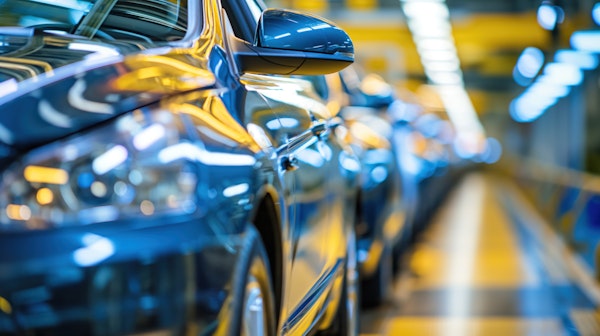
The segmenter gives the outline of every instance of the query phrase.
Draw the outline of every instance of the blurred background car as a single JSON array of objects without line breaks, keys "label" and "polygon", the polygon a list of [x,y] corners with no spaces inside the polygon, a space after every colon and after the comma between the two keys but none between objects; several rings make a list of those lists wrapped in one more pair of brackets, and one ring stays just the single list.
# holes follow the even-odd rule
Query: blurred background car
[{"label": "blurred background car", "polygon": [[325,106],[305,93],[306,81],[271,74],[321,74],[338,71],[353,62],[353,45],[344,31],[318,18],[284,10],[264,10],[262,2],[197,0],[179,2],[122,0],[63,2],[12,0],[0,2],[0,80],[0,147],[2,175],[0,193],[0,335],[115,335],[148,333],[173,334],[276,335],[281,333],[357,335],[358,327],[355,221],[356,190],[361,163],[339,136]]},{"label": "blurred background car", "polygon": [[359,259],[361,266],[363,305],[369,307],[377,306],[389,298],[389,289],[394,275],[398,271],[420,232],[459,177],[470,164],[456,155],[453,147],[455,132],[450,122],[441,118],[445,111],[430,111],[411,94],[404,92],[401,99],[395,89],[380,76],[374,73],[364,74],[358,65],[352,65],[335,74],[327,75],[322,79],[313,81],[320,95],[326,97],[331,110],[339,109],[338,114],[349,127],[348,140],[359,156],[363,165],[361,184],[361,200],[358,211]]},{"label": "blurred background car", "polygon": [[380,115],[380,110],[393,101],[390,97],[382,95],[376,99],[370,99],[361,91],[353,92],[347,89],[346,78],[341,72],[324,76],[314,76],[306,77],[313,84],[315,92],[325,101],[331,113],[339,118],[345,127],[345,140],[351,146],[361,162],[359,197],[357,208],[357,232],[358,258],[361,280],[361,302],[364,307],[375,307],[389,300],[393,282],[393,265],[396,258],[394,251],[396,245],[401,244],[403,232],[406,228],[406,211],[403,201],[403,187],[395,150],[391,141],[393,129],[391,124]]}]

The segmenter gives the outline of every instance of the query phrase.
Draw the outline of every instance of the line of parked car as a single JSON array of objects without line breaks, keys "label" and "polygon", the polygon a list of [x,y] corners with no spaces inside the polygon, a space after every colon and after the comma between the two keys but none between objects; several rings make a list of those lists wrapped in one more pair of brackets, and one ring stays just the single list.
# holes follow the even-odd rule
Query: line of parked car
[{"label": "line of parked car", "polygon": [[415,104],[395,98],[392,87],[373,75],[361,76],[350,64],[355,60],[352,42],[346,33],[329,21],[289,10],[267,9],[261,0],[91,0],[69,1],[3,0],[0,6],[0,335],[294,335],[298,334],[357,335],[361,306],[376,306],[388,299],[396,266],[433,206],[449,185],[448,171],[454,167],[449,124]]}]

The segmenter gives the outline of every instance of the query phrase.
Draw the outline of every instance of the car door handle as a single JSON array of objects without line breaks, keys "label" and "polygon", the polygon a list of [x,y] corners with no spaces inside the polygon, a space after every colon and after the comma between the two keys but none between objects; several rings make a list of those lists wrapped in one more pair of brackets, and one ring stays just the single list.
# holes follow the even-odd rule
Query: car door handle
[{"label": "car door handle", "polygon": [[280,165],[283,170],[288,171],[293,171],[299,168],[297,158],[293,155],[289,154],[291,155],[282,156],[280,160]]},{"label": "car door handle", "polygon": [[319,137],[320,136],[327,131],[328,128],[326,122],[316,122],[311,125],[311,130],[314,135]]}]

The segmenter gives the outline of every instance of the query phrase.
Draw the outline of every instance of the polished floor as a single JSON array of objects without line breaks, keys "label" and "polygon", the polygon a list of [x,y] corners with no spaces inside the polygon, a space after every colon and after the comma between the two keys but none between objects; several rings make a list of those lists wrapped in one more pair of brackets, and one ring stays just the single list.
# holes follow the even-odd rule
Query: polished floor
[{"label": "polished floor", "polygon": [[393,299],[383,307],[363,312],[361,323],[361,335],[461,336],[466,335],[504,336],[509,335],[600,335],[600,316],[596,308],[600,302],[600,292],[590,272],[578,258],[574,257],[538,215],[511,181],[482,173],[472,173],[464,178],[440,207],[414,249],[396,283]]}]

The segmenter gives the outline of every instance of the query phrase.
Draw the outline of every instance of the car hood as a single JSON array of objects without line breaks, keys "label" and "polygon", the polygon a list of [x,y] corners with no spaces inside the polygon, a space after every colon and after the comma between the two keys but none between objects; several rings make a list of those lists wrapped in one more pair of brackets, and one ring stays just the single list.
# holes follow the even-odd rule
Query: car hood
[{"label": "car hood", "polygon": [[29,29],[17,28],[0,28],[0,156],[6,152],[35,147],[77,132],[114,117],[160,100],[164,96],[215,85],[215,77],[207,68],[206,50],[202,50],[202,43],[197,44],[193,53],[187,49],[163,45],[118,41],[103,42],[79,38],[75,36],[43,33],[38,34]]}]

